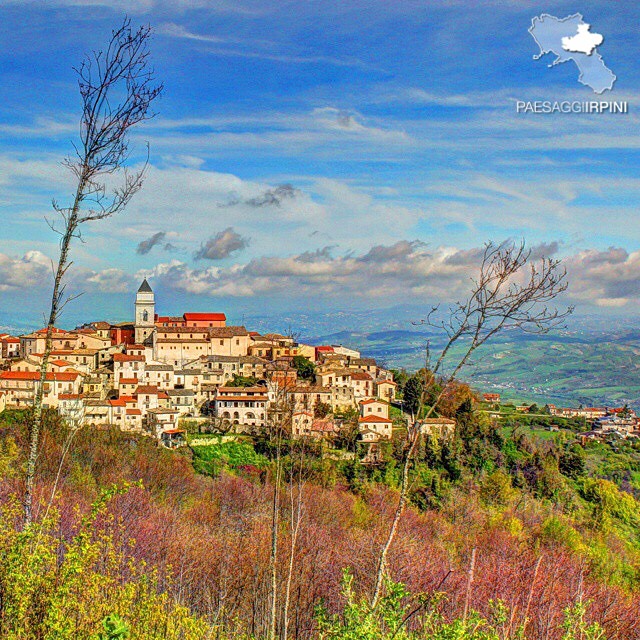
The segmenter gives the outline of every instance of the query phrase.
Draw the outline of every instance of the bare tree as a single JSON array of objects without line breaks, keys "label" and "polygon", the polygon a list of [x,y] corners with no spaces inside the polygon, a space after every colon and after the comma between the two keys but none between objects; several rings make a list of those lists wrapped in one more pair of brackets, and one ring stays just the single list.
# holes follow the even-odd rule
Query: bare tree
[{"label": "bare tree", "polygon": [[283,611],[282,640],[288,640],[289,630],[289,616],[292,584],[299,531],[303,516],[304,507],[303,500],[303,494],[305,483],[303,476],[303,470],[305,458],[305,444],[304,439],[298,449],[299,457],[297,463],[297,478],[294,484],[296,474],[295,463],[292,467],[289,480],[289,492],[290,530],[289,553]]},{"label": "bare tree", "polygon": [[279,432],[277,442],[275,466],[275,474],[273,482],[272,516],[271,531],[271,544],[269,568],[270,572],[270,600],[269,623],[268,640],[275,640],[277,633],[278,588],[278,571],[279,529],[280,493],[280,488],[282,473],[281,444],[281,435]]},{"label": "bare tree", "polygon": [[[155,83],[153,70],[149,64],[149,44],[151,29],[148,25],[132,31],[130,20],[125,17],[122,26],[113,31],[108,47],[103,51],[95,51],[88,55],[76,70],[82,103],[79,143],[73,143],[75,153],[64,161],[76,181],[75,193],[69,207],[63,207],[53,200],[53,207],[58,216],[57,223],[48,221],[50,228],[60,235],[60,251],[57,264],[54,268],[54,281],[46,333],[45,347],[41,363],[39,383],[34,398],[24,500],[24,526],[28,526],[32,520],[32,506],[36,464],[43,412],[43,398],[54,327],[61,310],[74,297],[66,295],[65,276],[72,263],[69,258],[72,238],[81,238],[81,230],[84,223],[105,219],[122,211],[142,185],[147,166],[146,160],[141,168],[131,172],[126,168],[129,157],[129,132],[133,126],[154,116],[150,106],[162,91],[162,85]],[[118,186],[109,188],[115,177],[121,178]]]},{"label": "bare tree", "polygon": [[[462,355],[445,377],[441,388],[424,417],[429,418],[437,408],[447,389],[476,350],[501,331],[518,329],[530,333],[543,334],[561,325],[572,312],[572,308],[561,311],[550,305],[556,297],[567,289],[566,271],[559,260],[544,258],[537,260],[531,259],[531,250],[527,249],[524,242],[517,244],[509,242],[497,245],[491,242],[485,245],[478,276],[473,282],[470,294],[466,301],[455,303],[450,309],[446,320],[436,320],[437,306],[420,323],[443,330],[448,339],[433,367],[427,366],[425,376],[425,390],[433,384],[450,357],[452,348],[459,343],[463,344]],[[371,603],[373,608],[378,605],[383,588],[388,556],[407,502],[411,463],[421,435],[420,416],[424,404],[424,391],[422,405],[418,412],[418,419],[408,428],[404,451],[399,498],[388,534],[379,556],[375,585]]]}]

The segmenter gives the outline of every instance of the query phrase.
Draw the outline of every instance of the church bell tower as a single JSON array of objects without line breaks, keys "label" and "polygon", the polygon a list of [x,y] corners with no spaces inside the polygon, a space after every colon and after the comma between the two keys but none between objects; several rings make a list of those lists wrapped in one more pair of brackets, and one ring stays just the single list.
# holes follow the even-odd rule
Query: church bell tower
[{"label": "church bell tower", "polygon": [[146,279],[144,279],[137,292],[135,304],[135,340],[136,344],[143,344],[149,339],[155,328],[155,301],[154,294]]}]

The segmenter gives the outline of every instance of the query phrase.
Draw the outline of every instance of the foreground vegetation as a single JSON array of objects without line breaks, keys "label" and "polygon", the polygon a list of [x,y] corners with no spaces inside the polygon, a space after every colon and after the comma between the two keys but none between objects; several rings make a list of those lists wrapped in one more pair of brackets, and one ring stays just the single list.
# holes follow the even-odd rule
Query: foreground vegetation
[{"label": "foreground vegetation", "polygon": [[[544,441],[519,428],[507,436],[463,402],[457,411],[459,437],[448,443],[425,437],[412,470],[411,501],[390,556],[390,576],[382,603],[373,611],[369,604],[378,553],[394,508],[403,438],[388,446],[379,465],[368,467],[316,445],[284,442],[277,452],[268,439],[217,441],[194,454],[188,448],[175,453],[158,447],[152,439],[111,430],[76,432],[61,466],[61,452],[71,433],[48,413],[40,459],[35,527],[20,533],[17,495],[21,495],[27,434],[24,414],[5,412],[0,418],[0,520],[0,638],[267,638],[271,589],[270,554],[274,461],[277,453],[283,465],[277,564],[278,636],[293,638],[564,638],[636,638],[640,630],[635,612],[640,601],[640,506],[619,474],[620,453],[583,449],[562,434]],[[53,485],[59,474],[56,498],[50,501]]]}]

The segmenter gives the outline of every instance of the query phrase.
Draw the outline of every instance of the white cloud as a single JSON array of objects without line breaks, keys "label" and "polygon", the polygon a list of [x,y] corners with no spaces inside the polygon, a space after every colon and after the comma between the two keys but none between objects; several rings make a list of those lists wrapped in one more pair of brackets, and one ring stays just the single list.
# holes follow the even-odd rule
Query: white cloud
[{"label": "white cloud", "polygon": [[[358,253],[338,253],[335,247],[327,246],[286,256],[262,256],[226,267],[212,266],[197,268],[176,259],[140,271],[133,276],[119,268],[94,270],[74,265],[68,279],[70,293],[129,293],[141,277],[151,278],[157,288],[180,293],[215,297],[301,299],[325,301],[329,305],[351,300],[362,300],[373,307],[381,303],[411,301],[445,302],[463,298],[468,293],[470,278],[477,273],[482,254],[482,247],[467,249],[449,246],[430,247],[418,240],[402,240],[391,243],[374,245]],[[586,249],[565,257],[562,263],[567,267],[569,289],[563,300],[601,308],[637,307],[640,302],[640,251],[630,253],[621,248],[612,247],[606,250]],[[50,257],[38,251],[28,251],[21,258],[0,253],[0,292],[18,293],[29,290],[43,293],[53,282]],[[561,247],[557,241],[532,246],[532,258],[559,256]]]},{"label": "white cloud", "polygon": [[110,268],[97,272],[83,269],[78,271],[72,278],[72,284],[76,290],[83,291],[107,293],[126,293],[131,291],[134,284],[132,277],[119,269],[114,268]]},{"label": "white cloud", "polygon": [[35,289],[39,289],[49,284],[52,280],[51,260],[40,251],[29,251],[21,257],[13,257],[6,254],[0,253],[0,292]]},{"label": "white cloud", "polygon": [[338,300],[344,297],[375,300],[386,299],[402,299],[406,296],[427,297],[450,299],[451,294],[462,292],[470,274],[477,265],[478,254],[444,247],[431,251],[420,241],[404,241],[386,245],[377,245],[358,255],[349,254],[334,256],[330,247],[300,253],[287,257],[266,256],[226,268],[212,267],[197,270],[177,260],[157,265],[154,269],[141,271],[138,275],[154,279],[157,286],[187,293],[216,297],[225,296],[247,297],[254,296],[318,297]]},{"label": "white cloud", "polygon": [[602,307],[621,307],[640,301],[640,251],[630,252],[615,246],[603,251],[592,249],[582,251],[567,259],[568,272],[571,283],[571,294],[578,300]]},{"label": "white cloud", "polygon": [[[36,291],[41,292],[51,287],[53,283],[53,267],[51,258],[39,251],[34,250],[27,252],[21,257],[0,253],[0,292],[21,293],[25,294],[29,291]],[[82,292],[93,292],[116,293],[130,291],[133,286],[131,277],[121,270],[116,268],[110,268],[97,271],[73,264],[68,274],[68,280],[69,290],[75,293]]]},{"label": "white cloud", "polygon": [[[322,300],[335,304],[347,300],[365,300],[373,307],[382,300],[386,303],[410,300],[444,302],[463,298],[468,293],[470,278],[477,273],[483,252],[482,246],[466,249],[442,246],[432,249],[420,241],[405,241],[376,245],[359,254],[335,255],[335,250],[329,247],[282,257],[266,256],[226,268],[214,267],[195,269],[178,260],[160,264],[153,269],[139,272],[138,277],[152,278],[158,287],[185,293],[218,297],[274,297]],[[629,253],[619,247],[602,251],[589,249],[564,257],[563,264],[567,267],[569,288],[560,303],[580,303],[600,308],[634,306],[640,305],[640,252]],[[553,241],[531,247],[533,260],[559,256],[560,243]]]}]

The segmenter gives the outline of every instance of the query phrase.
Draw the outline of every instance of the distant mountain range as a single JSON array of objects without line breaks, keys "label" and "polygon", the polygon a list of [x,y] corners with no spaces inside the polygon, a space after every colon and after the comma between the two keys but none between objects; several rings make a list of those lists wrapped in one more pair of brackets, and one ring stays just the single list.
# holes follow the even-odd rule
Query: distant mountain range
[{"label": "distant mountain range", "polygon": [[[551,402],[561,405],[616,405],[629,404],[640,409],[640,318],[603,316],[571,316],[566,329],[540,336],[513,331],[500,334],[478,352],[472,364],[461,376],[481,390],[501,392],[504,398],[538,403]],[[288,326],[300,328],[301,338],[317,344],[341,344],[361,350],[363,354],[376,358],[390,367],[414,370],[423,366],[427,341],[435,353],[444,343],[444,336],[436,330],[419,325],[421,309],[409,306],[377,311],[317,314],[287,314],[286,319],[279,316],[254,319],[260,324],[278,325],[280,330]],[[248,319],[246,324],[253,324],[253,319]]]}]

